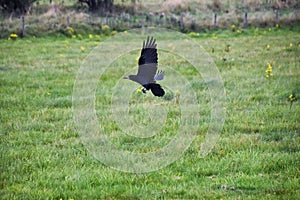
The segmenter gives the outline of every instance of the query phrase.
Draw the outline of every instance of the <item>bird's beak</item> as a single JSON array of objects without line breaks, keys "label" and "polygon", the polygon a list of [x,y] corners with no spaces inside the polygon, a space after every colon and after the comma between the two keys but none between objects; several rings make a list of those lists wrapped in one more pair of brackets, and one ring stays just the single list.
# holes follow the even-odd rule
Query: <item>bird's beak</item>
[{"label": "bird's beak", "polygon": [[129,79],[129,77],[128,76],[124,76],[123,79]]}]

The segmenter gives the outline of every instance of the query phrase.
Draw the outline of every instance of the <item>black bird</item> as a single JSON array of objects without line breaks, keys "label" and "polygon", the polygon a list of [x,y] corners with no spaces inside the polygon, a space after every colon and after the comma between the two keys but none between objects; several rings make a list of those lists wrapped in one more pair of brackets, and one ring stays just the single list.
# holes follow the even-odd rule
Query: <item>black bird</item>
[{"label": "black bird", "polygon": [[151,90],[153,94],[153,95],[161,97],[164,96],[165,92],[160,85],[155,82],[164,78],[164,72],[162,71],[157,71],[158,60],[158,56],[156,46],[157,46],[156,41],[153,37],[148,36],[146,41],[143,42],[143,46],[141,52],[141,54],[138,61],[138,71],[137,75],[133,75],[125,76],[124,79],[129,79],[138,83],[142,85],[144,87],[142,90],[145,94],[147,90]]}]

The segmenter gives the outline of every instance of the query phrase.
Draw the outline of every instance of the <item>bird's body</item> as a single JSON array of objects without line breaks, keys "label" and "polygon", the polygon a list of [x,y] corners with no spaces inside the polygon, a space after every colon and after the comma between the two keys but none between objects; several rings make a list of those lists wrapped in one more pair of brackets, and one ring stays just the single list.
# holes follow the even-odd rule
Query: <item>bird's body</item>
[{"label": "bird's body", "polygon": [[129,79],[136,82],[140,84],[144,87],[142,91],[143,91],[145,94],[147,90],[151,90],[154,95],[159,97],[164,96],[165,92],[160,85],[155,82],[164,78],[164,74],[161,70],[157,72],[158,58],[155,40],[153,37],[149,38],[148,36],[147,40],[143,42],[143,46],[142,48],[140,57],[138,61],[138,73],[135,75],[130,75],[123,78]]}]

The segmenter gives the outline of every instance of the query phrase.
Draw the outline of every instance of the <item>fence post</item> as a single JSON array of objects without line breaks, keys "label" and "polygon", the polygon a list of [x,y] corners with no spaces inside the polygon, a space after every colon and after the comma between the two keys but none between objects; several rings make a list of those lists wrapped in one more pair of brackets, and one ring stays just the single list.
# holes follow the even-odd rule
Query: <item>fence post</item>
[{"label": "fence post", "polygon": [[107,26],[109,22],[108,13],[106,13],[105,22],[105,23]]},{"label": "fence post", "polygon": [[247,12],[245,12],[244,19],[244,28],[247,28],[248,25]]},{"label": "fence post", "polygon": [[67,17],[67,27],[71,26],[70,25],[70,20],[68,15]]},{"label": "fence post", "polygon": [[142,30],[144,30],[145,24],[144,15],[144,11],[142,14],[141,24]]},{"label": "fence post", "polygon": [[214,29],[218,28],[217,27],[217,13],[214,13]]},{"label": "fence post", "polygon": [[160,15],[159,20],[159,25],[163,25],[163,20],[165,15],[163,11]]},{"label": "fence post", "polygon": [[278,24],[278,16],[279,10],[277,9],[274,10],[275,14],[275,24]]},{"label": "fence post", "polygon": [[21,38],[25,37],[24,36],[25,30],[25,17],[23,12],[22,17],[22,27]]},{"label": "fence post", "polygon": [[184,29],[184,23],[183,19],[184,15],[185,14],[181,13],[180,18],[180,28],[182,32]]}]

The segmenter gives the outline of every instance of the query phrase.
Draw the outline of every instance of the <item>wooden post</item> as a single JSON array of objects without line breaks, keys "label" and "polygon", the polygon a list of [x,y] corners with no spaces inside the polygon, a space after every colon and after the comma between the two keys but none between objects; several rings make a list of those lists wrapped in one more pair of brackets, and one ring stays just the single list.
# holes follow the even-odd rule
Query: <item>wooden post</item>
[{"label": "wooden post", "polygon": [[141,25],[143,31],[145,26],[144,14],[143,12],[142,14]]},{"label": "wooden post", "polygon": [[278,16],[279,10],[277,9],[274,10],[275,14],[275,25],[278,24]]},{"label": "wooden post", "polygon": [[106,12],[105,23],[107,26],[109,22],[108,14]]},{"label": "wooden post", "polygon": [[183,31],[184,29],[184,24],[183,19],[184,15],[185,14],[181,13],[180,18],[180,30]]},{"label": "wooden post", "polygon": [[25,18],[24,13],[23,11],[22,18],[22,27],[21,38],[25,37],[24,36],[25,30]]},{"label": "wooden post", "polygon": [[248,25],[247,12],[245,12],[244,19],[244,28],[247,28]]},{"label": "wooden post", "polygon": [[214,13],[214,29],[218,28],[217,27],[217,13]]},{"label": "wooden post", "polygon": [[164,12],[160,14],[159,21],[159,25],[162,25],[163,24],[164,14],[165,16]]},{"label": "wooden post", "polygon": [[68,15],[67,17],[67,27],[71,26],[70,25],[70,20]]}]

